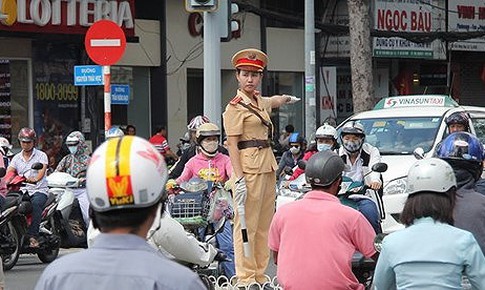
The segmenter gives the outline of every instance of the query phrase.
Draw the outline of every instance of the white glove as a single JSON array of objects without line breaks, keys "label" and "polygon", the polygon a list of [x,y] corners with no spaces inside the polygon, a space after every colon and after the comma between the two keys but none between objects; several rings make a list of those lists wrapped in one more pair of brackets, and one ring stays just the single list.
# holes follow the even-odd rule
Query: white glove
[{"label": "white glove", "polygon": [[233,193],[235,204],[243,206],[245,205],[245,203],[247,195],[247,189],[245,179],[244,177],[235,182],[234,187],[234,191]]},{"label": "white glove", "polygon": [[286,103],[289,104],[293,104],[301,100],[301,99],[295,96],[289,95],[283,95],[290,98],[288,100]]}]

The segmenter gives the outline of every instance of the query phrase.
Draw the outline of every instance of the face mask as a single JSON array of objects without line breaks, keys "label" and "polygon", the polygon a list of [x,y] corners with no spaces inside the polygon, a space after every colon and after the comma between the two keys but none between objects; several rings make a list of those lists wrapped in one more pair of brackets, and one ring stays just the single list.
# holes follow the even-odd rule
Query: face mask
[{"label": "face mask", "polygon": [[70,153],[74,155],[77,151],[78,147],[76,146],[68,146],[68,148],[70,152]]},{"label": "face mask", "polygon": [[332,145],[323,143],[319,143],[318,145],[317,143],[317,149],[319,152],[329,150],[332,148]]},{"label": "face mask", "polygon": [[299,153],[300,152],[300,148],[298,147],[291,147],[290,150],[291,153],[295,155]]},{"label": "face mask", "polygon": [[349,153],[353,153],[358,151],[361,148],[363,140],[361,139],[354,141],[343,141],[343,145],[344,149],[346,149]]},{"label": "face mask", "polygon": [[218,148],[218,141],[207,141],[203,140],[201,143],[201,146],[207,153],[211,153],[215,152]]}]

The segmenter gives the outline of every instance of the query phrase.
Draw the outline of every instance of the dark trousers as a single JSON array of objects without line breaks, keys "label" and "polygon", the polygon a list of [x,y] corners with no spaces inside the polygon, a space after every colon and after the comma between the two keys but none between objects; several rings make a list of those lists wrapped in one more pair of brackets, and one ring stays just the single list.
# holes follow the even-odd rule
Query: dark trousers
[{"label": "dark trousers", "polygon": [[42,212],[45,204],[48,198],[46,194],[39,192],[35,192],[30,198],[33,209],[32,212],[32,216],[31,223],[27,231],[27,234],[34,237],[38,236],[40,223],[41,222]]}]

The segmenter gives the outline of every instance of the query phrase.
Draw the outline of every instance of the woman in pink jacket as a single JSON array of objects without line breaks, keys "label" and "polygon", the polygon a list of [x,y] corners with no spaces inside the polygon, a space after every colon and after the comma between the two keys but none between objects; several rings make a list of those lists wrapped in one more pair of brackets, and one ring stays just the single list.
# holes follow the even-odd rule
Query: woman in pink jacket
[{"label": "woman in pink jacket", "polygon": [[229,179],[232,173],[232,167],[228,156],[218,152],[218,148],[220,140],[220,130],[217,125],[210,123],[200,125],[196,132],[196,141],[198,146],[199,152],[186,163],[183,171],[180,177],[176,179],[176,183],[180,184],[189,180],[195,176],[204,180],[223,183]]},{"label": "woman in pink jacket", "polygon": [[[180,177],[175,180],[179,184],[188,181],[192,178],[197,177],[208,181],[224,183],[229,179],[232,173],[232,167],[228,156],[218,152],[218,147],[220,140],[220,130],[218,126],[212,123],[207,123],[199,126],[196,132],[196,140],[199,152],[186,163],[183,171]],[[232,231],[231,221],[227,220],[222,231],[215,236],[220,250],[226,254],[230,260],[229,262],[223,262],[222,265],[225,275],[229,278],[235,275],[234,255]]]}]

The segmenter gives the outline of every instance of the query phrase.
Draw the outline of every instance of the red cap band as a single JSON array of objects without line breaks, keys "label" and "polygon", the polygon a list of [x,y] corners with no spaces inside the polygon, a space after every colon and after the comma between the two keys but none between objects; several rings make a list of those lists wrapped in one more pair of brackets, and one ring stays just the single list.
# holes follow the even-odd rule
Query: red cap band
[{"label": "red cap band", "polygon": [[253,66],[262,69],[264,69],[264,62],[258,59],[254,59],[242,58],[236,61],[236,68],[240,66]]}]

